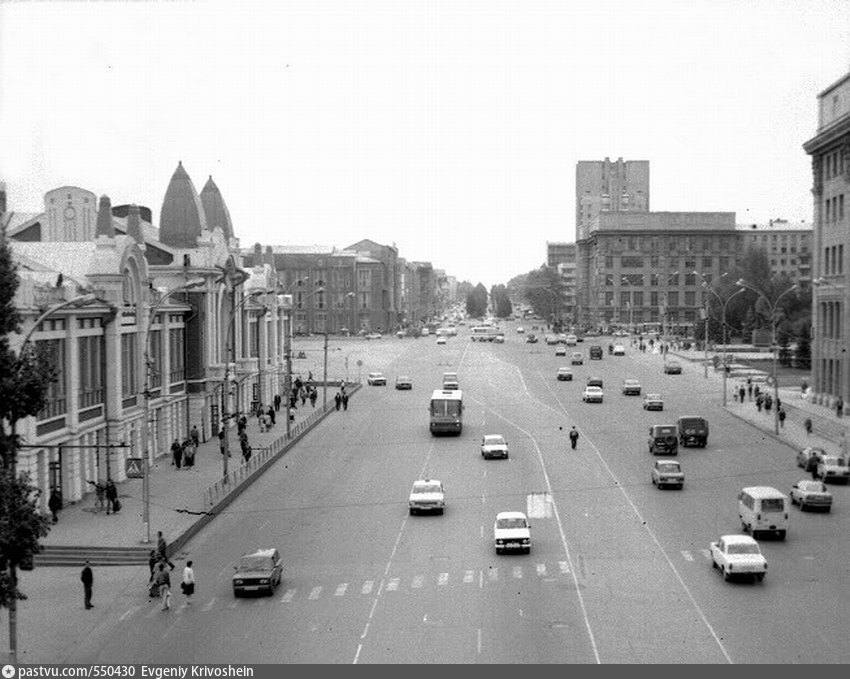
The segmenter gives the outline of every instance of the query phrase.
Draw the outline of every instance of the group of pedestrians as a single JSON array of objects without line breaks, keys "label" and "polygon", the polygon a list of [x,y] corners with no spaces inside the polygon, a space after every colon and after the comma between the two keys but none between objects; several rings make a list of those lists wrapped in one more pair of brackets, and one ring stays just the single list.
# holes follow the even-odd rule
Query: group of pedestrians
[{"label": "group of pedestrians", "polygon": [[171,446],[172,460],[172,465],[177,469],[194,467],[197,451],[200,444],[200,434],[195,424],[190,432],[184,439],[182,444],[176,436]]},{"label": "group of pedestrians", "polygon": [[[118,493],[116,485],[112,479],[109,479],[105,482],[88,480],[87,483],[93,485],[95,489],[96,500],[95,509],[98,513],[105,509],[107,515],[118,512],[121,508],[121,504],[118,498]],[[54,524],[58,521],[57,513],[61,506],[61,498],[57,496],[55,501],[53,492],[48,504],[49,508],[53,514]]]}]

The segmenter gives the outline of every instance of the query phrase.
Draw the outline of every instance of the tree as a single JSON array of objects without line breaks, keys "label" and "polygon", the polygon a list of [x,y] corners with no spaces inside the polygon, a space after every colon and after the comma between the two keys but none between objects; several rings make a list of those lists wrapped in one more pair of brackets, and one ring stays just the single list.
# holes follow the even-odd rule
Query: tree
[{"label": "tree", "polygon": [[0,462],[0,584],[0,607],[9,609],[10,662],[16,662],[17,634],[17,601],[27,597],[18,588],[17,569],[31,565],[33,555],[40,550],[39,539],[47,535],[49,528],[47,518],[39,513],[37,505],[39,490],[31,484],[27,473],[17,474],[16,460],[20,442],[16,430],[17,419],[37,414],[44,406],[47,386],[55,377],[55,371],[47,357],[29,345],[17,356],[11,348],[9,336],[20,333],[21,318],[15,305],[15,296],[19,281],[4,230],[0,234]]},{"label": "tree", "polygon": [[467,314],[472,317],[482,317],[486,315],[488,303],[488,295],[486,289],[482,283],[478,283],[474,288],[467,293],[466,300],[466,306]]},{"label": "tree", "polygon": [[795,352],[795,357],[798,368],[806,370],[810,369],[811,365],[811,346],[809,334],[809,326],[804,324],[798,328],[797,340]]},{"label": "tree", "polygon": [[491,289],[490,296],[494,309],[495,315],[500,318],[509,318],[512,313],[512,304],[507,289],[504,285],[494,285]]},{"label": "tree", "polygon": [[550,320],[554,325],[559,326],[566,284],[563,279],[553,267],[544,266],[530,272],[526,275],[521,288],[521,295],[524,301],[530,305],[536,315]]}]

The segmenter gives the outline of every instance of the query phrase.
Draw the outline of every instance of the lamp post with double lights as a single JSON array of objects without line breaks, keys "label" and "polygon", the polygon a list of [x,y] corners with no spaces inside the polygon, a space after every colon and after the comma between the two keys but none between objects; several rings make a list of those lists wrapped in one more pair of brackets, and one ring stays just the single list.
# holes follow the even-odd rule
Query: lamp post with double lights
[{"label": "lamp post with double lights", "polygon": [[[722,361],[723,369],[723,393],[722,404],[725,408],[727,404],[727,379],[728,375],[727,364],[727,355],[726,312],[730,301],[737,295],[744,292],[743,288],[736,291],[724,299],[722,296],[703,280],[702,287],[717,298],[721,306],[721,319],[723,338],[723,357]],[[708,313],[706,304],[706,325],[708,322]],[[707,369],[707,357],[706,359],[706,371]],[[706,343],[707,341],[707,333],[706,335]]]},{"label": "lamp post with double lights", "polygon": [[145,369],[145,380],[143,392],[145,439],[145,447],[143,463],[143,522],[145,533],[143,541],[146,545],[151,542],[150,521],[150,487],[151,441],[152,435],[150,407],[150,402],[152,394],[152,379],[154,367],[150,354],[150,341],[151,329],[159,309],[165,301],[176,294],[201,287],[207,282],[203,279],[195,279],[173,289],[159,288],[160,297],[156,303],[150,307],[143,337],[143,357]]},{"label": "lamp post with double lights", "polygon": [[[53,305],[44,310],[35,321],[24,337],[18,352],[18,359],[25,358],[32,335],[46,318],[64,308],[72,306],[80,307],[89,304],[100,301],[94,293],[86,293]],[[17,665],[17,600],[13,595],[9,602],[9,648],[8,663],[13,666]],[[16,429],[17,417],[13,412],[9,422],[9,431],[12,444],[11,450],[7,451],[2,462],[6,472],[12,478],[16,478],[16,463],[17,449],[14,444],[16,440]],[[6,571],[10,588],[13,593],[17,591],[17,575],[18,563],[9,558]]]},{"label": "lamp post with double lights", "polygon": [[235,329],[234,324],[238,309],[245,305],[249,300],[253,300],[262,295],[273,293],[272,289],[259,288],[250,291],[237,303],[232,306],[226,335],[225,360],[225,367],[222,388],[222,421],[224,446],[223,447],[223,478],[226,479],[228,472],[228,459],[230,455],[229,430],[230,429],[229,420],[236,414],[229,413],[229,373],[231,360],[235,364],[235,342],[232,336]]},{"label": "lamp post with double lights", "polygon": [[771,337],[773,357],[773,376],[774,398],[777,406],[774,411],[774,428],[775,434],[779,435],[779,407],[777,369],[777,340],[776,333],[778,322],[776,316],[777,306],[780,300],[786,295],[797,289],[798,285],[794,284],[779,294],[772,303],[762,291],[748,283],[743,279],[739,279],[736,284],[743,290],[748,289],[758,294],[768,307],[770,314],[772,332]]},{"label": "lamp post with double lights", "polygon": [[[704,350],[704,378],[708,379],[708,355],[709,333],[709,317],[708,298],[705,296],[704,301],[703,309],[705,325]],[[702,281],[701,285],[706,291],[713,292],[715,291],[710,288],[710,282],[706,280],[705,275],[698,271],[694,270],[692,273],[699,276]],[[725,272],[718,277],[721,279],[729,274]]]},{"label": "lamp post with double lights", "polygon": [[631,288],[634,287],[631,281],[627,276],[621,276],[621,282],[629,285],[629,296],[630,298],[627,304],[629,311],[629,333],[633,335],[633,297],[632,293]]}]

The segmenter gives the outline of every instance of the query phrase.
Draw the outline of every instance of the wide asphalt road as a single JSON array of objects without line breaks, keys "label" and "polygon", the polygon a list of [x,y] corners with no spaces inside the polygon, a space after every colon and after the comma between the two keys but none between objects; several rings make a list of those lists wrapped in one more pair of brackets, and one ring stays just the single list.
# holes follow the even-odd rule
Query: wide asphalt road
[{"label": "wide asphalt road", "polygon": [[[785,491],[804,474],[794,464],[792,450],[723,411],[699,368],[686,365],[682,376],[663,376],[661,358],[627,347],[627,355],[576,365],[574,382],[556,382],[555,372],[569,361],[554,356],[554,347],[526,344],[509,323],[506,344],[472,343],[465,329],[441,347],[434,341],[390,338],[371,342],[362,370],[385,370],[388,387],[364,387],[352,400],[348,411],[331,416],[197,537],[178,558],[193,558],[199,588],[190,606],[178,591],[173,611],[164,612],[133,589],[102,614],[104,623],[68,662],[507,663],[844,663],[850,661],[848,587],[848,487],[833,487],[835,506],[831,515],[803,514],[794,507],[785,542],[760,541],[770,566],[764,583],[726,583],[710,565],[708,543],[722,534],[740,532],[735,496],[746,485],[772,485]],[[658,491],[650,484],[649,424],[673,422],[681,414],[702,414],[712,422],[708,448],[679,451],[687,479],[683,491]],[[278,547],[284,559],[283,583],[272,597],[234,599],[229,582],[239,555],[263,547]],[[462,436],[433,438],[428,431],[428,400],[446,370],[457,370],[465,402],[465,422]],[[496,512],[519,509],[531,515],[533,548],[529,555],[495,555],[491,531]],[[407,497],[414,479],[436,477],[445,483],[448,505],[444,516],[408,516]],[[665,398],[664,412],[643,412],[640,398],[620,395],[622,378],[633,377]],[[509,460],[482,460],[478,446],[484,433],[503,433],[511,447]],[[591,373],[605,379],[604,404],[582,404],[580,394]],[[399,373],[413,377],[413,391],[396,391],[392,384]],[[571,451],[565,433],[573,423],[581,432],[577,451]],[[589,341],[576,347],[586,354]]]}]

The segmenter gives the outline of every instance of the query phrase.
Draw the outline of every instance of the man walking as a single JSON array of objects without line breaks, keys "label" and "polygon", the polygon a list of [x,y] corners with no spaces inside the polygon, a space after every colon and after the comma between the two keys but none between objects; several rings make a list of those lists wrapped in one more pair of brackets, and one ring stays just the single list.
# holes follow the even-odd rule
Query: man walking
[{"label": "man walking", "polygon": [[182,464],[183,448],[178,439],[175,438],[171,446],[171,450],[173,458],[173,463],[176,469],[180,469]]},{"label": "man walking", "polygon": [[85,609],[90,609],[94,607],[91,602],[93,590],[93,574],[90,566],[90,562],[86,559],[84,567],[81,572],[81,578],[84,588],[84,597]]},{"label": "man walking", "polygon": [[196,451],[200,444],[200,439],[199,432],[196,425],[193,425],[192,429],[190,433],[190,438],[193,445]]},{"label": "man walking", "polygon": [[579,433],[574,425],[571,429],[569,435],[571,445],[571,449],[574,450],[577,448],[577,442],[579,437]]},{"label": "man walking", "polygon": [[58,491],[55,489],[51,491],[48,503],[48,507],[51,512],[54,524],[58,523],[58,513],[62,507],[62,501]]},{"label": "man walking", "polygon": [[742,404],[744,402],[745,392],[745,388],[742,384],[739,388],[739,400]]},{"label": "man walking", "polygon": [[341,398],[343,409],[347,411],[347,410],[349,399],[347,392],[343,391],[342,394]]},{"label": "man walking", "polygon": [[342,398],[340,392],[337,392],[334,397],[335,407],[338,412],[340,409]]},{"label": "man walking", "polygon": [[107,515],[117,511],[115,507],[115,503],[118,497],[117,488],[111,478],[107,482],[105,491],[106,495],[106,509]]}]

